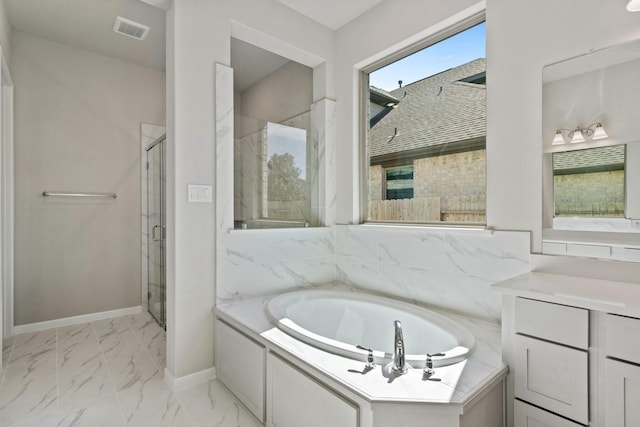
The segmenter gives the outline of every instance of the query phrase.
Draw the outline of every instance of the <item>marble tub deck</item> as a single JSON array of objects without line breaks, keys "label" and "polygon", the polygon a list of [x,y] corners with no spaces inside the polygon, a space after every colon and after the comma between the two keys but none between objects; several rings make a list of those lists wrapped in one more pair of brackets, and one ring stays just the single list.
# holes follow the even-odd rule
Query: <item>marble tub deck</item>
[{"label": "marble tub deck", "polygon": [[4,340],[2,352],[3,369],[0,385],[0,427],[97,426],[229,426],[253,427],[261,425],[228,391],[223,385],[216,380],[173,393],[164,382],[163,375],[165,363],[165,333],[146,312],[134,315],[14,336]]}]

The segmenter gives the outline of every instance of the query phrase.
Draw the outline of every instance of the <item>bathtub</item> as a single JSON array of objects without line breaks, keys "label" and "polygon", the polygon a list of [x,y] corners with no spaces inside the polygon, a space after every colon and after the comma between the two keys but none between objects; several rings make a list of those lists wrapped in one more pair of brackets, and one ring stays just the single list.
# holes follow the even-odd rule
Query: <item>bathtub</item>
[{"label": "bathtub", "polygon": [[366,294],[344,291],[320,290],[305,290],[280,295],[272,298],[267,305],[267,314],[273,324],[286,333],[308,344],[328,352],[357,360],[367,361],[367,351],[358,349],[358,345],[373,349],[374,361],[378,364],[386,364],[392,360],[394,341],[394,320],[401,320],[405,347],[405,361],[414,368],[424,368],[427,354],[444,353],[443,357],[433,357],[433,363],[435,367],[453,364],[466,359],[475,348],[475,340],[472,334],[460,324],[438,313],[418,306],[387,298]]}]

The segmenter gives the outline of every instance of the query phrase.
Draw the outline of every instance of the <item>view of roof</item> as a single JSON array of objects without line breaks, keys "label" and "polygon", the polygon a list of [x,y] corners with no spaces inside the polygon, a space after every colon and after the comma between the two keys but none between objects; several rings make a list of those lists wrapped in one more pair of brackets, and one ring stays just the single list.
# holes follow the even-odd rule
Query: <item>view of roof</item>
[{"label": "view of roof", "polygon": [[615,146],[603,147],[554,153],[553,156],[553,171],[591,168],[597,168],[607,166],[624,165],[625,161],[625,145],[617,145]]},{"label": "view of roof", "polygon": [[[486,66],[486,59],[480,58],[460,66],[423,79],[387,93],[400,102],[371,128],[369,147],[371,157],[441,145],[448,143],[484,138],[486,133],[486,88],[484,84],[469,83],[461,80],[484,73]],[[373,96],[373,91],[386,93],[378,88],[370,87]]]}]

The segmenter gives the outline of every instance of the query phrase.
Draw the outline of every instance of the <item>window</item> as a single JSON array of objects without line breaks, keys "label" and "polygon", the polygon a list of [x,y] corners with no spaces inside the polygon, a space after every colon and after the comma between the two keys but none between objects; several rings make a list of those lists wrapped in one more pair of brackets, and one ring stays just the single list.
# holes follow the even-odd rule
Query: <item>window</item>
[{"label": "window", "polygon": [[413,199],[413,166],[412,166],[395,167],[386,169],[386,200],[401,199]]},{"label": "window", "polygon": [[367,188],[367,220],[421,223],[485,224],[486,172],[486,88],[485,23],[476,21],[446,38],[441,34],[438,42],[393,62],[367,71],[368,89],[365,118],[368,131],[366,140]]}]

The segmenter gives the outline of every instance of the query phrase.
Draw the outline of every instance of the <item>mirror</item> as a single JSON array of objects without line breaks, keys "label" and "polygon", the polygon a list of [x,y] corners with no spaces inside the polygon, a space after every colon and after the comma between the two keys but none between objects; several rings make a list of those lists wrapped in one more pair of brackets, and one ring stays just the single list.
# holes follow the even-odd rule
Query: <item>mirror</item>
[{"label": "mirror", "polygon": [[311,142],[311,112],[313,81],[313,70],[305,66],[232,37],[231,44],[231,65],[234,70],[234,229],[307,227],[318,225],[318,220],[312,209],[312,199],[317,196],[316,186],[312,183],[315,152]]},{"label": "mirror", "polygon": [[542,129],[543,143],[543,253],[548,242],[614,243],[624,241],[627,247],[640,247],[640,160],[640,123],[636,114],[640,110],[640,40],[614,46],[543,67]]}]

